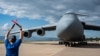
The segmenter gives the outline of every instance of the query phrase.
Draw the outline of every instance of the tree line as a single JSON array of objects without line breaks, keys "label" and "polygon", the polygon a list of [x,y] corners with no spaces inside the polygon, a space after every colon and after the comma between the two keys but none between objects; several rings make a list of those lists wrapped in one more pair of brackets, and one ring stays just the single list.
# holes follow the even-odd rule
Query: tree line
[{"label": "tree line", "polygon": [[89,37],[85,39],[87,40],[85,41],[95,41],[93,40],[98,41],[100,40],[100,37]]}]

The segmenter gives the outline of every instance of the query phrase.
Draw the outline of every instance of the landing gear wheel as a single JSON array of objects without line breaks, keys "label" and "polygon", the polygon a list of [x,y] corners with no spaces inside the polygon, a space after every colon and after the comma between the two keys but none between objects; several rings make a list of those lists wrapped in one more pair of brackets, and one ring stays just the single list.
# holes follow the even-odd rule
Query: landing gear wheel
[{"label": "landing gear wheel", "polygon": [[70,47],[74,47],[74,43],[72,42],[70,42]]},{"label": "landing gear wheel", "polygon": [[65,46],[69,46],[69,42],[65,42]]},{"label": "landing gear wheel", "polygon": [[70,43],[69,42],[65,42],[65,46],[70,46]]},{"label": "landing gear wheel", "polygon": [[60,41],[59,40],[59,45],[62,45],[64,43]]},{"label": "landing gear wheel", "polygon": [[79,45],[87,45],[87,42],[78,42]]},{"label": "landing gear wheel", "polygon": [[65,46],[73,47],[77,45],[76,44],[75,42],[65,42]]}]

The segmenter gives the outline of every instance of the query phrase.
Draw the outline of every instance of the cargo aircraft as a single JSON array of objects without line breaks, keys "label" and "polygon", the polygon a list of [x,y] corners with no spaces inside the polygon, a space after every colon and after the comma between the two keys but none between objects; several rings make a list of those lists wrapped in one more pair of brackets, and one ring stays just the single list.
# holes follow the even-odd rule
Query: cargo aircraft
[{"label": "cargo aircraft", "polygon": [[[86,24],[85,22],[81,22],[78,18],[78,16],[85,16],[83,15],[71,12],[68,12],[64,14],[59,21],[59,22],[53,25],[49,25],[40,27],[36,27],[31,29],[23,30],[24,34],[23,32],[24,37],[30,38],[31,37],[33,32],[37,32],[37,34],[41,36],[45,35],[45,31],[51,31],[56,30],[57,37],[59,38],[59,44],[63,44],[64,42],[65,46],[75,46],[78,44],[76,43],[81,44],[87,44],[87,42],[85,40],[84,30],[86,29],[87,30],[95,30],[99,31],[100,30],[100,26],[90,25]],[[14,33],[10,33],[13,34],[20,33],[18,32],[12,32]]]}]

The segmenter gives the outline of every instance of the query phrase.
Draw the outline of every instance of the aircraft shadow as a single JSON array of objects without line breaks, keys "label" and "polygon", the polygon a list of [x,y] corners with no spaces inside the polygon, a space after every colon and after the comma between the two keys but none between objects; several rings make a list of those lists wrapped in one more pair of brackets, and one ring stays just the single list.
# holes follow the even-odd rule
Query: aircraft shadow
[{"label": "aircraft shadow", "polygon": [[[100,48],[100,44],[96,43],[89,43],[86,45],[78,45],[72,48]],[[34,43],[28,43],[26,44],[30,44],[43,45],[60,45],[57,43],[36,43],[32,42]]]},{"label": "aircraft shadow", "polygon": [[100,44],[96,43],[89,43],[86,45],[75,46],[78,48],[100,48]]}]

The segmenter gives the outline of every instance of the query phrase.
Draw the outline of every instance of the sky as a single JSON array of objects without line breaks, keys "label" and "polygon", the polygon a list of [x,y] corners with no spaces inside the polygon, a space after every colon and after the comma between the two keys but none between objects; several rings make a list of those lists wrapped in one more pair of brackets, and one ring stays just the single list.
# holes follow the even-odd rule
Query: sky
[{"label": "sky", "polygon": [[[44,25],[57,23],[61,18],[61,17],[64,13],[68,11],[72,11],[76,13],[85,14],[89,16],[83,17],[79,17],[79,20],[87,23],[88,24],[96,25],[100,26],[100,0],[0,0],[0,34],[1,36],[5,34],[5,33],[13,23],[12,24],[11,20],[17,19],[19,24],[21,24],[24,29],[33,28],[38,26],[42,26]],[[85,35],[91,37],[100,37],[100,31],[85,30]],[[45,36],[54,37],[56,37],[56,31],[52,31],[50,32],[46,32]],[[18,30],[18,29],[16,26],[15,29],[12,31]],[[36,34],[37,33],[33,33],[34,37]]]}]

